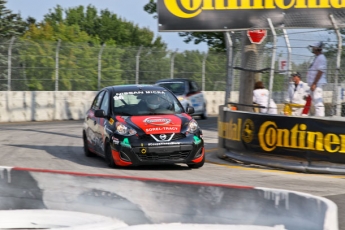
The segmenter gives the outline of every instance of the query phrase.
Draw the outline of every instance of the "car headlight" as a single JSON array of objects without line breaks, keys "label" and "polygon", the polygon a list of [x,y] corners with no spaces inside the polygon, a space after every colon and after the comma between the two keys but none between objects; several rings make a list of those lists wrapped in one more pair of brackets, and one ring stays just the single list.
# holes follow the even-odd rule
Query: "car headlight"
[{"label": "car headlight", "polygon": [[127,136],[131,136],[136,134],[137,132],[133,129],[122,123],[118,122],[116,122],[116,132],[121,135]]},{"label": "car headlight", "polygon": [[191,133],[195,133],[199,128],[198,124],[194,119],[189,122],[187,132]]}]

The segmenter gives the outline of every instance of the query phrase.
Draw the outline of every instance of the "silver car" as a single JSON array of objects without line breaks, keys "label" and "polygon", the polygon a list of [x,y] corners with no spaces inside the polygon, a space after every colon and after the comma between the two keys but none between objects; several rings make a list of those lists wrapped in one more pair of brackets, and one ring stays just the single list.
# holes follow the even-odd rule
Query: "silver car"
[{"label": "silver car", "polygon": [[203,119],[207,119],[208,115],[207,114],[206,100],[204,95],[195,81],[188,79],[161,79],[163,80],[158,80],[155,84],[166,88],[175,94],[186,111],[188,106],[194,107],[195,112],[192,116],[199,116]]}]

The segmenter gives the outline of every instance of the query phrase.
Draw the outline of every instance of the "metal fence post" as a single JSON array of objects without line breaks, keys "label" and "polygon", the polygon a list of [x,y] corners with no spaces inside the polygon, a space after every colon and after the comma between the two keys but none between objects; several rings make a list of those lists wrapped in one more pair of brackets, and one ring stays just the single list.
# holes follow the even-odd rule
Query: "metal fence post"
[{"label": "metal fence post", "polygon": [[14,36],[13,36],[10,41],[10,43],[8,51],[8,91],[11,91],[11,76],[12,60],[11,62],[12,58],[12,48],[15,38]]},{"label": "metal fence post", "polygon": [[136,79],[135,83],[138,84],[139,84],[139,69],[140,59],[140,55],[142,48],[142,47],[141,45],[137,53],[136,58]]},{"label": "metal fence post", "polygon": [[99,52],[98,59],[98,91],[100,90],[101,86],[101,59],[102,55],[105,45],[105,43],[103,43]]},{"label": "metal fence post", "polygon": [[229,99],[231,95],[232,82],[233,74],[233,66],[232,68],[233,60],[233,44],[230,32],[224,32],[225,39],[227,51],[227,71],[226,88],[224,104],[227,105]]},{"label": "metal fence post", "polygon": [[288,35],[286,29],[283,29],[283,32],[285,41],[287,48],[288,54],[287,63],[288,61],[287,65],[286,78],[284,82],[284,88],[283,86],[284,91],[283,96],[283,101],[286,97],[287,98],[288,93],[288,89],[289,79],[291,72],[291,55],[292,51]]},{"label": "metal fence post", "polygon": [[269,112],[271,97],[272,99],[273,90],[273,86],[275,67],[275,63],[277,44],[276,46],[277,41],[276,37],[276,32],[272,23],[271,19],[269,18],[267,18],[268,22],[272,32],[273,36],[273,42],[272,46],[273,50],[272,53],[271,66],[270,73],[269,90],[269,98],[267,108],[267,113]]},{"label": "metal fence post", "polygon": [[59,89],[59,52],[61,40],[59,38],[56,49],[55,65],[55,91],[58,91]]},{"label": "metal fence post", "polygon": [[171,63],[170,74],[170,78],[173,79],[174,77],[174,60],[178,50],[177,48],[176,51],[172,54],[171,59]]},{"label": "metal fence post", "polygon": [[207,52],[204,56],[202,64],[202,91],[205,91],[205,77],[206,65],[206,61],[208,54]]},{"label": "metal fence post", "polygon": [[340,94],[341,87],[338,86],[338,82],[340,67],[341,60],[342,46],[342,37],[333,15],[331,13],[330,18],[331,20],[335,31],[337,35],[338,43],[337,59],[336,64],[335,81],[334,83],[335,87],[334,91],[335,95],[333,97],[336,101],[336,116],[341,116],[341,110],[342,108]]}]

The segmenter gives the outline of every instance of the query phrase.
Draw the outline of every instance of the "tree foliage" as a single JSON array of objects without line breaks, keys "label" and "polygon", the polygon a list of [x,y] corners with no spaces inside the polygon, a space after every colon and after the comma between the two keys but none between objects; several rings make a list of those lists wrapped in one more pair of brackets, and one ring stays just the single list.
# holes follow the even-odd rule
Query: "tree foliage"
[{"label": "tree foliage", "polygon": [[61,23],[68,25],[66,26],[79,25],[80,30],[86,32],[90,37],[98,39],[102,43],[107,43],[114,40],[117,46],[136,47],[142,46],[149,47],[157,47],[161,48],[166,47],[166,45],[159,36],[155,39],[154,33],[147,28],[141,28],[133,23],[120,18],[115,14],[106,9],[99,12],[97,10],[94,6],[88,5],[87,7],[81,6],[65,9],[58,5],[52,10],[44,16],[44,21],[50,23],[55,29]]},{"label": "tree foliage", "polygon": [[10,10],[5,7],[5,4],[8,2],[5,0],[0,0],[0,38],[9,38],[13,36],[17,36],[22,35],[25,29],[25,22],[24,22],[19,14],[15,14]]}]

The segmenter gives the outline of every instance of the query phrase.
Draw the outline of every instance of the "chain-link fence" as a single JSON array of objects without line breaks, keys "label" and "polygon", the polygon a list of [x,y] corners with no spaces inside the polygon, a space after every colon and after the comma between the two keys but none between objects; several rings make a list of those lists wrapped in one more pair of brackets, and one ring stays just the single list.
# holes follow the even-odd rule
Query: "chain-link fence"
[{"label": "chain-link fence", "polygon": [[[25,40],[17,38],[0,41],[0,90],[5,91],[57,91],[93,91],[109,85],[130,84],[151,84],[160,79],[169,78],[188,78],[196,81],[203,91],[225,91],[228,72],[226,52],[211,52],[189,51],[177,52],[165,49],[142,47],[121,47],[91,44],[87,43],[72,43],[59,41]],[[283,30],[277,30],[277,41],[275,46],[273,41],[274,37],[271,31],[268,31],[267,37],[261,45],[245,45],[242,31],[230,33],[233,41],[232,66],[231,101],[236,102],[240,88],[240,79],[242,71],[254,71],[256,80],[262,80],[267,88],[270,84],[271,74],[272,52],[277,52],[274,58],[273,93],[273,99],[278,103],[283,103],[285,99],[291,71],[299,71],[302,75],[302,80],[306,82],[306,72],[314,57],[307,47],[314,42],[321,41],[325,42],[324,52],[328,61],[327,79],[328,83],[324,89],[324,102],[330,107],[329,111],[341,103],[343,96],[338,88],[345,88],[344,75],[342,69],[337,68],[338,54],[339,49],[337,45],[339,41],[334,30],[324,29],[289,29],[285,35]],[[345,66],[342,58],[339,67]],[[250,55],[243,54],[250,51]],[[281,63],[285,63],[284,70]],[[253,87],[251,84],[245,87]],[[327,114],[335,114],[331,111]]]},{"label": "chain-link fence", "polygon": [[195,51],[175,52],[164,49],[141,47],[133,47],[95,46],[86,43],[82,44],[63,42],[21,40],[17,39],[0,41],[0,90],[20,91],[27,90],[42,90],[46,91],[65,90],[71,91],[88,90],[98,90],[106,86],[124,84],[151,84],[160,79],[169,78],[186,78],[195,80],[203,90],[225,90],[224,81],[226,77],[226,54],[213,52],[206,53]]}]

